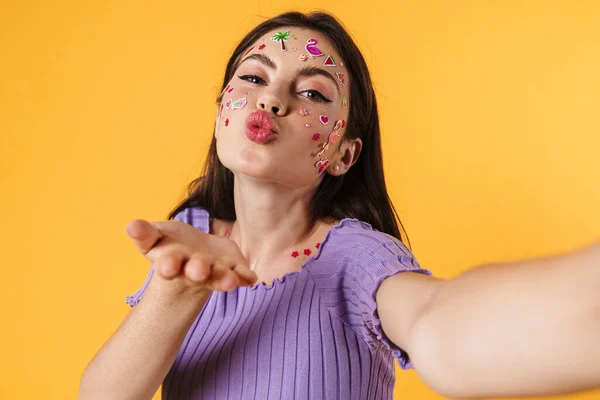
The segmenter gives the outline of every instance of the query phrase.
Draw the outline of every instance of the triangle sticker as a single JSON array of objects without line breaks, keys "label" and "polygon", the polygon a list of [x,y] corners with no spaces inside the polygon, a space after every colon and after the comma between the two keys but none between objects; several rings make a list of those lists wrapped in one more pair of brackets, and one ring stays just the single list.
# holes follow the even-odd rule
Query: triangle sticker
[{"label": "triangle sticker", "polygon": [[332,56],[330,55],[329,54],[323,65],[326,66],[336,66],[336,64]]}]

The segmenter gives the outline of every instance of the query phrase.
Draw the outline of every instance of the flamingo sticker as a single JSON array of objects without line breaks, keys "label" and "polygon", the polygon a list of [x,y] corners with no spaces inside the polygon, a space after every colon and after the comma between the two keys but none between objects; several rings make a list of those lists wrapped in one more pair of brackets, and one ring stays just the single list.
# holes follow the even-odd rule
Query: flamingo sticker
[{"label": "flamingo sticker", "polygon": [[272,38],[272,40],[281,44],[281,51],[285,52],[288,49],[285,47],[285,43],[290,37],[294,36],[293,34],[288,31],[284,32],[277,32]]},{"label": "flamingo sticker", "polygon": [[325,55],[324,54],[323,52],[319,50],[316,46],[319,42],[315,39],[308,39],[305,48],[308,54],[314,57],[317,57]]}]

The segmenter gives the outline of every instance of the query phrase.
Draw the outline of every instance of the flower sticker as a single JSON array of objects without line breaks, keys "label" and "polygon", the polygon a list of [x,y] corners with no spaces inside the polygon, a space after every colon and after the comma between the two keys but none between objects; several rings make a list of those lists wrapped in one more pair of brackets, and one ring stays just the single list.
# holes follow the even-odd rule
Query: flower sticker
[{"label": "flower sticker", "polygon": [[329,164],[329,160],[326,158],[322,158],[324,159],[319,160],[315,165],[317,169],[316,172],[318,174],[322,174],[322,173],[328,165]]}]

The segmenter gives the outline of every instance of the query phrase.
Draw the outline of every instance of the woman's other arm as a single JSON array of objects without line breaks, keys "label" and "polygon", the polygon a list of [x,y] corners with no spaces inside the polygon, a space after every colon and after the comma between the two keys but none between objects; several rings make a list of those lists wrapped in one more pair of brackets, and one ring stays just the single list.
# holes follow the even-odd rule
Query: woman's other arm
[{"label": "woman's other arm", "polygon": [[377,302],[383,329],[390,339],[410,355],[415,369],[426,384],[442,395],[458,398],[477,398],[557,395],[592,389],[600,387],[600,243],[568,254],[541,259],[480,266],[466,271],[450,280],[442,281],[423,275],[407,273],[392,276],[382,283],[377,294]]}]

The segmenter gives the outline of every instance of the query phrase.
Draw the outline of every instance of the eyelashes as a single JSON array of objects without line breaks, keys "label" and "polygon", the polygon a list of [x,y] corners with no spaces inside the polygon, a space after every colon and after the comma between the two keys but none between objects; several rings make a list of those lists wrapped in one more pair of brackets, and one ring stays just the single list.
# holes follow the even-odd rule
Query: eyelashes
[{"label": "eyelashes", "polygon": [[327,98],[319,92],[315,90],[311,89],[307,89],[299,93],[305,93],[307,94],[306,98],[312,98],[316,101],[328,103],[332,102],[333,101]]},{"label": "eyelashes", "polygon": [[238,74],[238,78],[239,78],[250,83],[257,84],[261,84],[261,85],[266,83],[262,78],[257,75],[247,75],[239,76]]},{"label": "eyelashes", "polygon": [[[306,98],[312,101],[326,103],[333,102],[318,91],[313,89],[306,89],[297,93],[302,95]],[[238,75],[238,78],[252,84],[261,85],[266,85],[266,82],[261,77],[257,75],[250,74],[248,75]]]}]

